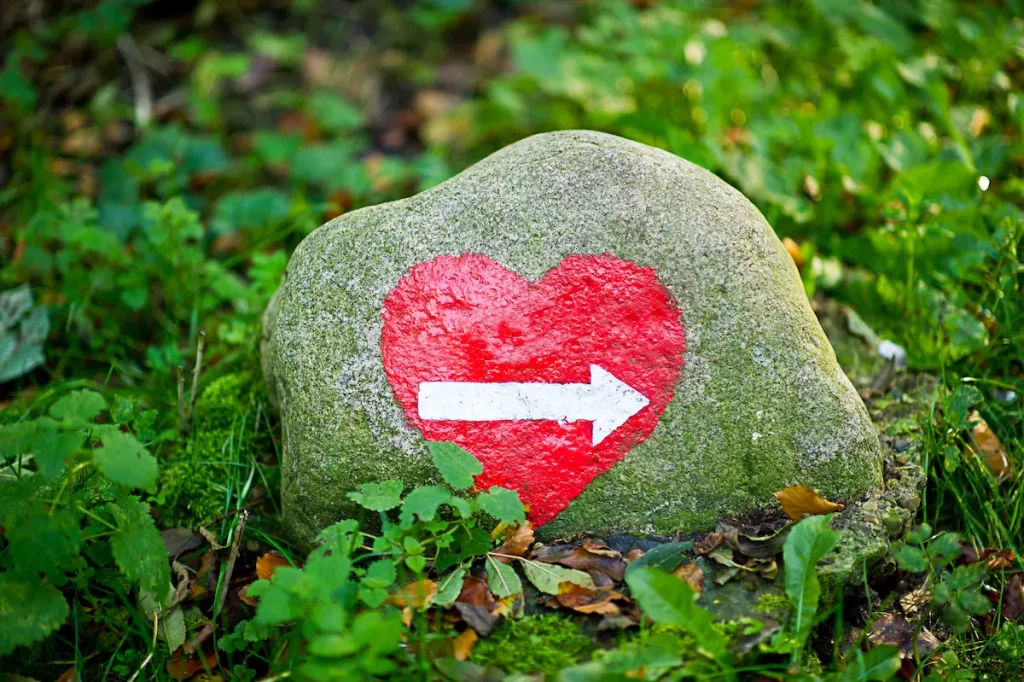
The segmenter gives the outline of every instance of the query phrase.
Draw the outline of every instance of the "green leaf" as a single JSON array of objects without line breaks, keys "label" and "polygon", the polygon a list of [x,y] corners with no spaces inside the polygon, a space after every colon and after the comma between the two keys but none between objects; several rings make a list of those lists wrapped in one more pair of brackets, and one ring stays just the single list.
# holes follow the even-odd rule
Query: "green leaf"
[{"label": "green leaf", "polygon": [[362,579],[362,584],[370,588],[385,588],[391,585],[397,579],[397,573],[394,561],[387,559],[380,559],[370,564],[367,568],[366,574]]},{"label": "green leaf", "polygon": [[489,491],[481,492],[477,498],[477,502],[481,509],[498,520],[508,523],[525,523],[525,512],[517,492],[496,486],[492,486]]},{"label": "green leaf", "polygon": [[498,561],[493,556],[487,555],[486,570],[488,586],[498,598],[502,598],[521,593],[523,588],[519,577],[512,566]]},{"label": "green leaf", "polygon": [[160,619],[160,627],[161,633],[168,647],[168,651],[172,653],[184,644],[187,634],[184,613],[180,605],[177,605]]},{"label": "green leaf", "polygon": [[678,626],[693,635],[699,647],[720,662],[726,661],[728,654],[726,637],[714,626],[714,615],[696,605],[698,595],[689,584],[663,571],[653,568],[641,568],[625,576],[632,595],[648,617],[658,624]]},{"label": "green leaf", "polygon": [[81,542],[80,520],[66,508],[58,508],[48,513],[41,505],[36,504],[24,509],[17,515],[17,522],[6,527],[6,533],[17,570],[34,573],[45,573],[53,580],[63,578],[65,571],[72,571],[72,559],[78,554]]},{"label": "green leaf", "polygon": [[838,682],[884,682],[888,680],[900,670],[902,664],[897,647],[885,645],[874,647],[866,653],[858,652],[857,657],[848,665]]},{"label": "green leaf", "polygon": [[106,402],[100,394],[90,390],[77,390],[62,397],[51,406],[49,413],[54,419],[63,420],[74,420],[80,422],[92,422],[106,407]]},{"label": "green leaf", "polygon": [[53,585],[44,583],[35,575],[9,572],[0,572],[0,624],[0,657],[7,655],[17,647],[40,641],[56,630],[68,617],[69,609],[63,594]]},{"label": "green leaf", "polygon": [[447,442],[428,442],[427,446],[436,467],[445,481],[455,489],[466,489],[473,485],[474,477],[482,473],[483,469],[482,464],[470,453],[453,443]]},{"label": "green leaf", "polygon": [[667,572],[674,570],[683,561],[683,553],[693,548],[693,542],[687,541],[685,542],[671,542],[656,546],[632,562],[627,566],[626,573],[645,567],[657,568]]},{"label": "green leaf", "polygon": [[438,592],[431,603],[438,606],[448,606],[455,602],[461,592],[466,572],[465,568],[459,567],[441,580],[438,584]]},{"label": "green leaf", "polygon": [[167,551],[162,539],[149,512],[149,505],[133,496],[128,496],[125,500],[106,506],[116,521],[117,530],[111,538],[111,547],[114,559],[123,574],[130,580],[138,583],[142,590],[160,594],[164,593],[170,580],[170,572]]},{"label": "green leaf", "polygon": [[542,592],[553,595],[557,595],[561,584],[565,582],[572,583],[591,590],[596,589],[593,580],[590,575],[582,571],[571,569],[557,565],[526,560],[522,563],[526,577]]},{"label": "green leaf", "polygon": [[783,552],[784,560],[786,593],[794,607],[794,630],[802,636],[812,627],[820,596],[820,585],[816,572],[816,565],[837,543],[842,533],[828,529],[832,514],[808,517],[793,526],[785,542]]},{"label": "green leaf", "polygon": [[926,571],[928,567],[926,555],[922,549],[904,544],[894,546],[892,554],[898,565],[902,570],[913,573],[920,573]]},{"label": "green leaf", "polygon": [[401,505],[401,495],[404,485],[401,481],[393,480],[388,480],[378,483],[367,483],[359,485],[359,491],[347,493],[347,497],[361,506],[372,511],[386,511]]},{"label": "green leaf", "polygon": [[53,480],[63,473],[65,468],[65,463],[68,457],[81,447],[85,439],[85,434],[77,431],[67,432],[58,431],[56,423],[46,418],[37,419],[37,431],[32,448],[38,470],[47,480]]},{"label": "green leaf", "polygon": [[452,496],[450,490],[443,486],[423,486],[415,489],[407,495],[402,503],[402,510],[401,515],[403,523],[411,524],[413,520],[413,515],[417,515],[423,521],[430,521],[434,519],[439,506],[448,502]]},{"label": "green leaf", "polygon": [[306,111],[325,132],[332,133],[348,132],[357,129],[363,125],[365,121],[362,111],[335,93],[326,91],[318,91],[311,95],[306,104]]},{"label": "green leaf", "polygon": [[273,188],[259,188],[250,190],[227,192],[217,202],[211,225],[214,233],[220,235],[229,234],[245,228],[251,228],[276,222],[288,217],[291,209],[291,199],[283,191]]},{"label": "green leaf", "polygon": [[103,435],[103,446],[93,452],[93,460],[101,472],[111,481],[152,492],[155,488],[158,471],[156,460],[133,435],[121,432],[110,432]]}]

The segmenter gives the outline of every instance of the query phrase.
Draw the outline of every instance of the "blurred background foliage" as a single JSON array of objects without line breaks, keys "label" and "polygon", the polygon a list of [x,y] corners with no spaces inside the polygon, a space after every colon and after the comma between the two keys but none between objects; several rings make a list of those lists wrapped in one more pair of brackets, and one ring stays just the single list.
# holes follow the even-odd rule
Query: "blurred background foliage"
[{"label": "blurred background foliage", "polygon": [[[1022,507],[1019,476],[1024,424],[1024,303],[1021,250],[1024,246],[1024,3],[1019,0],[771,0],[409,1],[271,0],[33,0],[0,7],[0,293],[0,424],[41,415],[67,388],[91,384],[111,392],[111,418],[129,427],[161,462],[161,479],[150,498],[160,527],[195,524],[246,504],[250,493],[273,499],[276,461],[257,372],[260,317],[297,242],[323,222],[342,213],[428,189],[504,145],[536,132],[572,128],[598,129],[664,148],[711,170],[747,194],[784,238],[811,297],[833,299],[851,308],[864,338],[891,340],[905,350],[909,368],[937,373],[965,408],[976,405],[1015,463],[1013,481],[976,480],[960,489],[966,467],[949,451],[953,436],[936,420],[928,465],[942,504],[931,505],[930,518],[1008,547],[1018,542]],[[194,364],[199,336],[205,335],[205,367],[200,379],[218,423],[184,443],[177,439],[176,368]]]}]

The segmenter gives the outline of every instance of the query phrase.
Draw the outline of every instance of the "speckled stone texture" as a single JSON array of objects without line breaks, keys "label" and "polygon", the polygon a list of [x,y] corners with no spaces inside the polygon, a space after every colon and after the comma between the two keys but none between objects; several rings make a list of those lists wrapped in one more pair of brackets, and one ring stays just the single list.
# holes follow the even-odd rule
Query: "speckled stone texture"
[{"label": "speckled stone texture", "polygon": [[301,541],[354,510],[344,495],[361,482],[398,478],[413,486],[436,476],[420,432],[408,426],[385,375],[381,354],[382,302],[409,267],[443,254],[483,253],[533,281],[571,254],[610,254],[654,269],[682,308],[688,348],[681,380],[655,431],[539,531],[541,537],[622,531],[661,534],[712,528],[720,517],[774,504],[772,493],[793,483],[818,488],[829,498],[849,501],[882,484],[882,458],[879,442],[863,404],[843,372],[804,295],[795,267],[765,219],[745,197],[709,172],[664,151],[603,133],[571,131],[533,136],[501,150],[442,185],[410,198],[349,213],[321,226],[298,247],[264,319],[263,362],[270,389],[283,414],[283,502],[287,524]]}]

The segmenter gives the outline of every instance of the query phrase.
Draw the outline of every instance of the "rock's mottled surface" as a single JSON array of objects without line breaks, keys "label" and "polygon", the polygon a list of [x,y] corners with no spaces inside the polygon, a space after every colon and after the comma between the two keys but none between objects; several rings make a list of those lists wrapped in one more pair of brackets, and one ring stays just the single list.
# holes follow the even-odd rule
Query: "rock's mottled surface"
[{"label": "rock's mottled surface", "polygon": [[652,435],[593,483],[541,532],[544,537],[623,531],[661,534],[712,527],[718,518],[773,503],[772,492],[797,483],[820,489],[828,498],[850,501],[882,483],[881,451],[869,418],[810,309],[793,263],[763,217],[740,193],[705,170],[660,150],[605,134],[577,131],[536,135],[504,149],[438,187],[408,199],[349,213],[320,227],[299,246],[265,318],[264,369],[282,413],[284,448],[283,501],[289,526],[302,539],[353,510],[344,496],[360,482],[397,478],[413,485],[434,478],[433,469],[420,432],[408,426],[385,375],[381,354],[382,302],[410,267],[441,254],[482,253],[533,281],[572,254],[609,254],[654,269],[682,308],[687,348],[681,381]]}]

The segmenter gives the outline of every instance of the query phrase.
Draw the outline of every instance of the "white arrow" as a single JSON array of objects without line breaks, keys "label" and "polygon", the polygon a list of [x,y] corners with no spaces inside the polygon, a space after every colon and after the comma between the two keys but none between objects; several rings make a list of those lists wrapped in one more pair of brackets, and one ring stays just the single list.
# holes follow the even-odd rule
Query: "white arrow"
[{"label": "white arrow", "polygon": [[592,421],[592,441],[595,446],[650,403],[648,398],[597,365],[590,365],[591,383],[487,382],[424,382],[419,384],[418,401],[418,415],[425,420],[460,421],[555,420],[562,422]]}]

